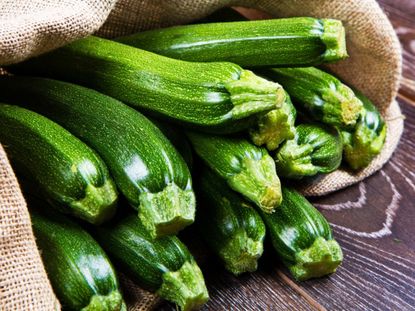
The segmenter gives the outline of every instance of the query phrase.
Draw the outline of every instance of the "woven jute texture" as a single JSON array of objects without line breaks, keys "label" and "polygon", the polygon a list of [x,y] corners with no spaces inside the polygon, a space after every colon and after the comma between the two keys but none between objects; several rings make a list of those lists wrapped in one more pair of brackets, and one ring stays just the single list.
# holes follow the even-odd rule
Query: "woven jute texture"
[{"label": "woven jute texture", "polygon": [[[380,155],[365,169],[355,174],[340,170],[317,179],[312,183],[302,186],[303,193],[309,195],[323,195],[355,183],[379,170],[390,157],[398,144],[403,128],[403,119],[398,105],[394,100],[399,84],[401,73],[401,49],[397,38],[390,23],[375,0],[187,0],[41,0],[1,0],[0,5],[0,65],[11,64],[48,51],[95,32],[101,36],[110,38],[142,30],[186,23],[203,17],[224,6],[241,6],[257,8],[277,17],[302,16],[328,17],[343,20],[347,30],[347,42],[350,58],[329,68],[347,83],[363,91],[377,106],[385,117],[388,128],[385,147]],[[31,229],[29,216],[16,179],[3,150],[0,145],[0,310],[10,311],[21,310],[48,311],[60,308],[50,286],[39,256]],[[141,289],[122,275],[121,280],[130,310],[150,310],[159,300],[153,295]]]}]

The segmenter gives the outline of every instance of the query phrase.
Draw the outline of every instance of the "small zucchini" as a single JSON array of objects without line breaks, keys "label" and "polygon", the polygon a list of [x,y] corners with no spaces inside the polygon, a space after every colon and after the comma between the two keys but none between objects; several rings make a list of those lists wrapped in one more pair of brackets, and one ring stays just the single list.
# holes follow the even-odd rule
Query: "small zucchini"
[{"label": "small zucchini", "polygon": [[161,297],[178,305],[182,311],[195,309],[203,305],[209,298],[202,273],[186,246],[176,236],[168,236],[153,240],[143,225],[134,216],[130,215],[119,220],[110,226],[95,227],[94,231],[97,239],[113,260],[115,264],[121,267],[132,280],[136,282],[145,289],[154,292]]},{"label": "small zucchini", "polygon": [[284,93],[281,86],[257,76],[250,71],[243,69],[237,65],[225,62],[207,63],[186,62],[169,58],[98,37],[90,36],[49,53],[29,60],[9,68],[12,71],[44,76],[81,84],[99,91],[147,113],[191,127],[211,132],[235,132],[248,127],[254,122],[257,115],[279,107],[284,99]]},{"label": "small zucchini", "polygon": [[386,136],[386,125],[379,112],[370,100],[361,93],[355,90],[355,94],[363,102],[363,110],[355,128],[351,131],[343,130],[341,133],[343,138],[344,160],[352,169],[357,170],[365,167],[381,152]]},{"label": "small zucchini", "polygon": [[33,229],[45,268],[54,290],[64,310],[89,311],[117,311],[126,310],[120,291],[115,271],[106,255],[99,245],[89,234],[76,224],[64,216],[57,213],[43,212],[30,210]]},{"label": "small zucchini", "polygon": [[330,274],[336,271],[337,267],[341,264],[343,257],[341,249],[339,245],[333,238],[331,230],[327,221],[320,212],[316,209],[300,194],[294,190],[282,187],[283,201],[277,210],[272,214],[268,214],[261,212],[262,217],[266,225],[268,234],[272,242],[274,248],[279,256],[290,271],[294,278],[301,281]]},{"label": "small zucchini", "polygon": [[[4,146],[18,174],[26,179],[40,189],[45,197],[57,208],[63,212],[68,213],[94,224],[102,223],[112,217],[115,212],[118,194],[115,185],[110,177],[106,166],[96,153],[81,141],[56,123],[32,111],[16,106],[4,104],[0,104],[0,141]],[[0,93],[9,93],[8,89]],[[27,98],[27,102],[31,102],[31,98]]]},{"label": "small zucchini", "polygon": [[281,84],[290,95],[297,109],[302,111],[308,116],[315,120],[344,129],[350,129],[354,128],[363,108],[362,102],[357,98],[352,90],[335,77],[319,69],[311,67],[305,68],[280,68],[264,69],[261,73],[268,78]]},{"label": "small zucchini", "polygon": [[265,149],[256,146],[250,143],[245,139],[237,137],[223,136],[217,136],[194,132],[186,132],[197,155],[214,171],[225,180],[232,189],[240,193],[266,212],[270,213],[281,203],[281,189],[280,182],[275,169],[275,162]]},{"label": "small zucchini", "polygon": [[263,252],[263,243],[265,235],[265,225],[260,216],[255,210],[253,206],[239,195],[231,190],[224,180],[219,177],[211,170],[205,167],[200,177],[199,188],[198,192],[200,205],[197,211],[197,224],[205,241],[224,263],[226,269],[236,275],[246,272],[254,272],[257,268],[257,262]]},{"label": "small zucchini", "polygon": [[326,62],[338,61],[347,57],[345,38],[345,30],[340,20],[326,19],[319,19],[308,17],[299,17],[263,20],[229,22],[189,25],[184,25],[141,32],[121,38],[115,39],[119,42],[173,58],[191,61],[207,62],[212,61],[228,61],[238,64],[243,67],[266,66],[311,66]]},{"label": "small zucchini", "polygon": [[337,129],[319,124],[301,124],[296,127],[295,139],[285,141],[277,151],[274,157],[276,164],[278,175],[286,178],[299,179],[308,176],[313,176],[322,173],[329,173],[335,170],[340,166],[342,158],[343,146],[342,137]]},{"label": "small zucchini", "polygon": [[50,79],[12,76],[0,78],[0,100],[4,99],[17,104],[25,105],[57,122],[94,148],[106,162],[118,187],[134,208],[139,210],[139,216],[150,232],[155,237],[175,233],[194,221],[195,207],[195,202],[190,173],[184,160],[158,128],[145,117],[137,111],[112,98],[81,86]]}]

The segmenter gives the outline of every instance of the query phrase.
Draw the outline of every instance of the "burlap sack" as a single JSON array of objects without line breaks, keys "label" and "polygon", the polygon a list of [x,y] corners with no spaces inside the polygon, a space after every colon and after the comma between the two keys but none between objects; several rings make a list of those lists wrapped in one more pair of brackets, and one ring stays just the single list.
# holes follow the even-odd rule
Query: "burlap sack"
[{"label": "burlap sack", "polygon": [[[397,145],[403,129],[403,119],[398,105],[394,100],[399,84],[401,72],[401,52],[399,42],[388,19],[374,0],[190,0],[71,0],[56,1],[50,0],[1,0],[0,5],[0,65],[11,64],[50,50],[99,30],[97,34],[106,37],[113,37],[147,29],[185,23],[205,16],[224,6],[238,5],[257,8],[277,17],[300,16],[330,17],[342,20],[347,28],[347,40],[350,59],[329,67],[349,84],[363,91],[380,109],[387,122],[388,127],[386,143],[382,153],[364,170],[355,174],[339,170],[301,188],[306,195],[322,195],[350,185],[376,172],[390,157]],[[42,311],[59,309],[59,305],[53,294],[36,248],[25,203],[3,150],[0,145],[0,310],[29,310]],[[126,299],[131,310],[149,310],[158,302],[156,297],[142,290],[123,278]]]}]

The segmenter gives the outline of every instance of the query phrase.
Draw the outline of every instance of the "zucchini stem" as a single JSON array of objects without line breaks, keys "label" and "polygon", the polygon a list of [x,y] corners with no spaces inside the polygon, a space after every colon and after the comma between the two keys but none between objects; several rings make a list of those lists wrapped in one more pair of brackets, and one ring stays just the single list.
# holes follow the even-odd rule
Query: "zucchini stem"
[{"label": "zucchini stem", "polygon": [[346,46],[345,33],[345,29],[341,21],[337,20],[329,19],[324,19],[322,20],[324,31],[322,36],[322,40],[326,47],[326,50],[323,57],[325,62],[331,62],[340,60],[348,57]]},{"label": "zucchini stem", "polygon": [[121,294],[117,291],[113,291],[107,295],[96,295],[92,296],[89,305],[81,309],[81,311],[100,311],[104,310],[115,311],[122,311],[126,310],[126,306],[122,298]]}]

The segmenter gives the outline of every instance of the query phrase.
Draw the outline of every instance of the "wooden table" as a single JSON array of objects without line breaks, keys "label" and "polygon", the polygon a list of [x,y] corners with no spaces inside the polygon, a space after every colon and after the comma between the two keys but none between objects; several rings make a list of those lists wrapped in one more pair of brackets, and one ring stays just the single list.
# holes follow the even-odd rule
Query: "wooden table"
[{"label": "wooden table", "polygon": [[[211,299],[203,310],[352,310],[415,310],[415,0],[378,0],[391,20],[398,34],[404,49],[404,78],[398,99],[403,113],[406,117],[404,133],[397,150],[390,161],[382,170],[359,184],[336,193],[313,201],[328,219],[332,225],[335,237],[341,245],[344,252],[344,262],[335,275],[326,278],[299,283],[294,282],[270,249],[264,255],[257,272],[237,278],[226,272],[217,261],[211,259],[208,266],[203,267]],[[173,310],[172,306],[166,303],[159,307],[163,310]]]}]

